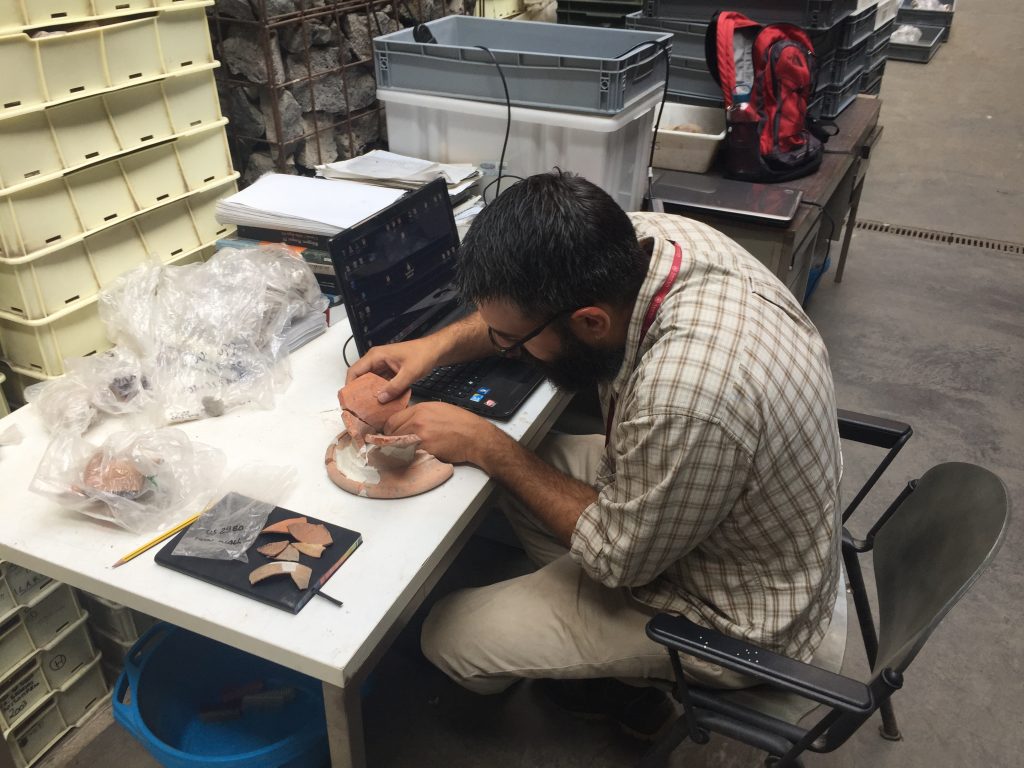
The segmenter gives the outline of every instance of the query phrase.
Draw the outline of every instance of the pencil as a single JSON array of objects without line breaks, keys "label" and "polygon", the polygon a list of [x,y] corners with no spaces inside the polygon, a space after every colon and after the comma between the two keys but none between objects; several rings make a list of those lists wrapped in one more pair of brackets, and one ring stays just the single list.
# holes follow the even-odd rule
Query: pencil
[{"label": "pencil", "polygon": [[177,525],[170,529],[161,533],[156,537],[123,557],[113,564],[113,569],[126,563],[158,544],[187,527],[197,520],[202,513],[198,513],[183,521]]}]

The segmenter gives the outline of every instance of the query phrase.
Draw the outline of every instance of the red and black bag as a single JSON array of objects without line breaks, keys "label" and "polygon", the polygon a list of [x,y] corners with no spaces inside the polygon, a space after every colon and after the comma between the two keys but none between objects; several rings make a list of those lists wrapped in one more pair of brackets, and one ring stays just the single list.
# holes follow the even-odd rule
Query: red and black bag
[{"label": "red and black bag", "polygon": [[760,117],[759,124],[761,171],[756,179],[746,175],[744,180],[774,182],[797,178],[815,172],[821,163],[823,154],[822,140],[828,137],[822,132],[811,133],[807,111],[808,105],[815,88],[817,69],[812,42],[806,33],[795,25],[782,23],[764,26],[737,12],[720,11],[711,19],[705,42],[707,63],[712,75],[721,87],[727,108],[732,104],[734,91],[739,81],[751,84],[751,104]]}]

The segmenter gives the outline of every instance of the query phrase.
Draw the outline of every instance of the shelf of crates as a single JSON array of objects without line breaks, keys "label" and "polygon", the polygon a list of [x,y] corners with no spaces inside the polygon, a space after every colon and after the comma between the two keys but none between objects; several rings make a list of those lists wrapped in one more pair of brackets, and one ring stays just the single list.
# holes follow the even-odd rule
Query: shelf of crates
[{"label": "shelf of crates", "polygon": [[189,8],[210,5],[210,0],[0,0],[0,35],[7,35],[39,28],[52,28],[58,25],[79,24],[89,22],[107,22],[114,19],[167,8]]},{"label": "shelf of crates", "polygon": [[214,125],[224,126],[227,120],[221,117],[213,72],[209,69],[172,76],[158,81],[87,98],[60,106],[0,121],[0,199],[93,165],[128,154],[142,148],[208,130]]},{"label": "shelf of crates", "polygon": [[124,21],[42,38],[33,38],[24,32],[0,36],[0,72],[17,72],[19,76],[0,79],[0,120],[41,110],[84,98],[162,79],[173,74],[216,67],[208,31],[204,4],[160,8],[145,18],[130,18]]},{"label": "shelf of crates", "polygon": [[201,191],[225,185],[239,176],[232,168],[226,135],[223,131],[204,132],[144,149],[0,199],[0,263],[11,265],[25,264],[65,248],[127,220],[149,213]]}]

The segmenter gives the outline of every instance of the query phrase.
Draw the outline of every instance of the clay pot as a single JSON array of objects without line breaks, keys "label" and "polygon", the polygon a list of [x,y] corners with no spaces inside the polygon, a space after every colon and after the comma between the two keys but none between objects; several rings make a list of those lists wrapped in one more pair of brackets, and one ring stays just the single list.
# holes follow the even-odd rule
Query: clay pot
[{"label": "clay pot", "polygon": [[108,458],[103,451],[98,451],[88,462],[83,472],[83,484],[87,489],[115,495],[134,500],[146,491],[146,478],[136,467],[134,463],[125,459]]},{"label": "clay pot", "polygon": [[[414,449],[411,462],[388,467],[387,452],[379,452],[378,466],[370,465],[368,457],[369,451],[355,446],[353,437],[346,433],[340,433],[328,447],[325,458],[326,469],[332,482],[352,494],[371,498],[392,499],[403,498],[423,493],[437,487],[449,479],[453,473],[452,465],[440,461],[423,450]],[[378,451],[382,448],[395,446],[375,445],[369,441],[380,437],[382,443],[391,440],[404,440],[408,448],[408,436],[393,437],[372,435],[368,439],[367,449],[372,448]]]},{"label": "clay pot", "polygon": [[411,398],[411,391],[407,390],[401,397],[383,404],[376,399],[387,384],[387,380],[373,373],[367,373],[357,378],[338,391],[338,399],[343,412],[348,411],[371,426],[375,432],[380,432],[389,418],[407,407]]}]

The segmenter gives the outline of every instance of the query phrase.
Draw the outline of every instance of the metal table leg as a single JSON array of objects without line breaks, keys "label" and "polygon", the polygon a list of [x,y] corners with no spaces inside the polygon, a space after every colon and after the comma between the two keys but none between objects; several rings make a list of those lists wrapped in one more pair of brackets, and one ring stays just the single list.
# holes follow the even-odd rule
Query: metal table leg
[{"label": "metal table leg", "polygon": [[843,273],[852,236],[856,223],[859,204],[864,185],[865,175],[856,187],[852,197],[842,246],[834,282],[839,283],[842,281]]},{"label": "metal table leg", "polygon": [[351,686],[342,688],[323,682],[324,703],[331,762],[332,768],[365,768],[366,760],[359,686]]}]

